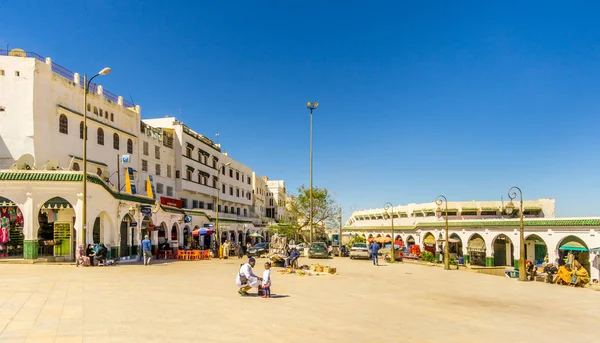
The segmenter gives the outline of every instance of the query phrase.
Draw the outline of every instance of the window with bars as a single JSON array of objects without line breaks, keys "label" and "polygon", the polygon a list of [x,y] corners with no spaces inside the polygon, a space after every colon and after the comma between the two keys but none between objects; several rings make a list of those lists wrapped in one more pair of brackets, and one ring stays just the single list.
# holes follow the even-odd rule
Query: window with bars
[{"label": "window with bars", "polygon": [[64,134],[68,134],[68,120],[66,116],[67,115],[61,114],[59,117],[59,132]]},{"label": "window with bars", "polygon": [[127,144],[127,153],[132,154],[133,152],[133,143],[132,139],[128,139]]},{"label": "window with bars", "polygon": [[113,147],[115,150],[119,150],[120,148],[120,139],[118,134],[116,133],[114,133],[113,138]]},{"label": "window with bars", "polygon": [[167,177],[170,178],[172,177],[172,167],[169,165],[167,165]]},{"label": "window with bars", "polygon": [[148,170],[148,161],[146,160],[141,160],[142,165],[141,167],[142,171],[143,171],[147,172]]},{"label": "window with bars", "polygon": [[147,142],[143,142],[143,155],[148,156],[149,154],[149,143]]},{"label": "window with bars", "polygon": [[160,164],[156,164],[155,167],[155,174],[158,176],[162,175],[161,174],[161,166]]},{"label": "window with bars", "polygon": [[104,132],[102,128],[98,128],[97,133],[97,143],[100,145],[104,145]]},{"label": "window with bars", "polygon": [[155,146],[155,157],[156,159],[160,159],[160,146]]}]

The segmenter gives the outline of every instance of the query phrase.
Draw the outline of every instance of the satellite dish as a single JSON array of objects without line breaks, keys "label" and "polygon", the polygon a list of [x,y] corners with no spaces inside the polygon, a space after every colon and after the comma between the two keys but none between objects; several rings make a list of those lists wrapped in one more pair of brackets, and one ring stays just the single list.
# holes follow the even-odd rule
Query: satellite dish
[{"label": "satellite dish", "polygon": [[59,162],[57,158],[53,158],[48,161],[43,165],[42,165],[41,169],[46,170],[58,170],[59,168],[58,162],[59,164]]},{"label": "satellite dish", "polygon": [[26,52],[23,50],[18,48],[14,48],[16,49],[12,49],[9,53],[9,56],[20,57],[26,57]]},{"label": "satellite dish", "polygon": [[108,182],[110,178],[110,173],[106,170],[104,170],[101,174],[101,178],[106,182]]},{"label": "satellite dish", "polygon": [[30,154],[24,154],[17,160],[14,166],[16,166],[16,169],[21,170],[30,170],[33,168],[35,160],[33,156]]}]

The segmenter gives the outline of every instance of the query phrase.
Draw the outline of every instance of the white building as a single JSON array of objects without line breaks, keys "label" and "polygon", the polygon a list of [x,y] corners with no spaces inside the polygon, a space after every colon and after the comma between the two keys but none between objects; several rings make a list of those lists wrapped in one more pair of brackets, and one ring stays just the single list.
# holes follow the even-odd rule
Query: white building
[{"label": "white building", "polygon": [[[507,202],[496,201],[448,202],[449,228],[449,248],[452,256],[464,258],[468,264],[483,266],[517,266],[520,257],[519,242],[519,203],[511,215],[507,215],[506,208]],[[565,257],[570,250],[590,273],[592,279],[600,279],[597,256],[588,252],[593,248],[600,247],[600,218],[555,218],[555,200],[551,199],[525,200],[523,205],[526,258],[537,263],[546,259],[551,262]],[[429,203],[398,206],[386,212],[384,208],[354,211],[347,221],[344,230],[344,234],[364,236],[366,238],[389,237],[402,242],[403,246],[419,245],[421,249],[436,253],[441,251],[445,244],[445,204],[442,205],[442,216],[438,218],[436,214],[437,205],[433,202]],[[394,225],[392,234],[392,217]]]},{"label": "white building", "polygon": [[286,219],[286,203],[287,195],[286,190],[285,181],[281,180],[269,180],[268,177],[263,177],[267,183],[268,191],[266,199],[267,205],[267,209],[266,216],[274,219],[278,221]]},{"label": "white building", "polygon": [[[121,247],[121,254],[135,253],[143,234],[151,234],[154,244],[169,242],[174,246],[184,246],[194,230],[204,227],[214,227],[216,223],[216,196],[220,196],[219,227],[225,239],[243,243],[251,232],[261,232],[266,239],[268,234],[261,221],[251,218],[254,173],[249,167],[221,152],[221,147],[173,118],[140,120],[141,107],[132,104],[95,84],[91,85],[86,106],[83,102],[83,77],[37,54],[15,49],[7,56],[0,56],[0,170],[4,177],[0,182],[0,209],[11,214],[9,223],[15,235],[13,252],[32,259],[49,239],[39,240],[52,230],[52,223],[69,223],[73,237],[81,232],[80,211],[81,202],[76,179],[82,181],[83,113],[88,115],[87,165],[89,174],[98,174],[88,182],[98,186],[89,186],[88,203],[88,242],[104,239],[108,244]],[[23,169],[8,171],[19,158],[29,153],[35,161],[27,166],[32,172]],[[133,171],[136,194],[125,194],[125,180],[129,170]],[[150,175],[153,179],[154,199],[149,199],[145,181]],[[38,215],[49,217],[45,222],[37,222]],[[129,156],[128,163],[121,163],[123,154]],[[124,217],[123,208],[135,213]],[[0,243],[0,257],[5,246]],[[23,182],[14,182],[15,178],[23,178]],[[100,75],[93,81],[102,81]],[[45,213],[38,213],[40,206]]]}]

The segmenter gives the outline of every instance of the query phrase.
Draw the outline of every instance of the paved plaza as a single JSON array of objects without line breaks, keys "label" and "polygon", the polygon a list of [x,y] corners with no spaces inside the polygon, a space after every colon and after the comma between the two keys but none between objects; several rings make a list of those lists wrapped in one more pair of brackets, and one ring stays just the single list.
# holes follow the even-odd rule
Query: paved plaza
[{"label": "paved plaza", "polygon": [[[567,342],[598,342],[600,338],[597,328],[600,321],[600,292],[539,283],[523,283],[505,278],[462,271],[445,271],[440,268],[410,264],[383,265],[377,268],[367,261],[352,261],[346,258],[322,261],[338,268],[339,275],[315,276],[281,275],[275,267],[272,275],[275,298],[239,297],[234,281],[240,259],[161,263],[146,267],[139,265],[121,265],[117,267],[82,268],[66,265],[26,265],[0,264],[0,342],[334,342]],[[264,259],[259,259],[255,271],[262,272]]]}]

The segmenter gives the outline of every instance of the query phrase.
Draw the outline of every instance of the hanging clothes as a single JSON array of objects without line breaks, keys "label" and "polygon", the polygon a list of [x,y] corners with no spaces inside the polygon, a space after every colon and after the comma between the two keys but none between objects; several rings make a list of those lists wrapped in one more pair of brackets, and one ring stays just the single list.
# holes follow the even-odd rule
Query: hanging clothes
[{"label": "hanging clothes", "polygon": [[9,233],[9,228],[7,227],[3,227],[1,228],[0,229],[0,244],[4,244],[8,242],[10,238]]}]

